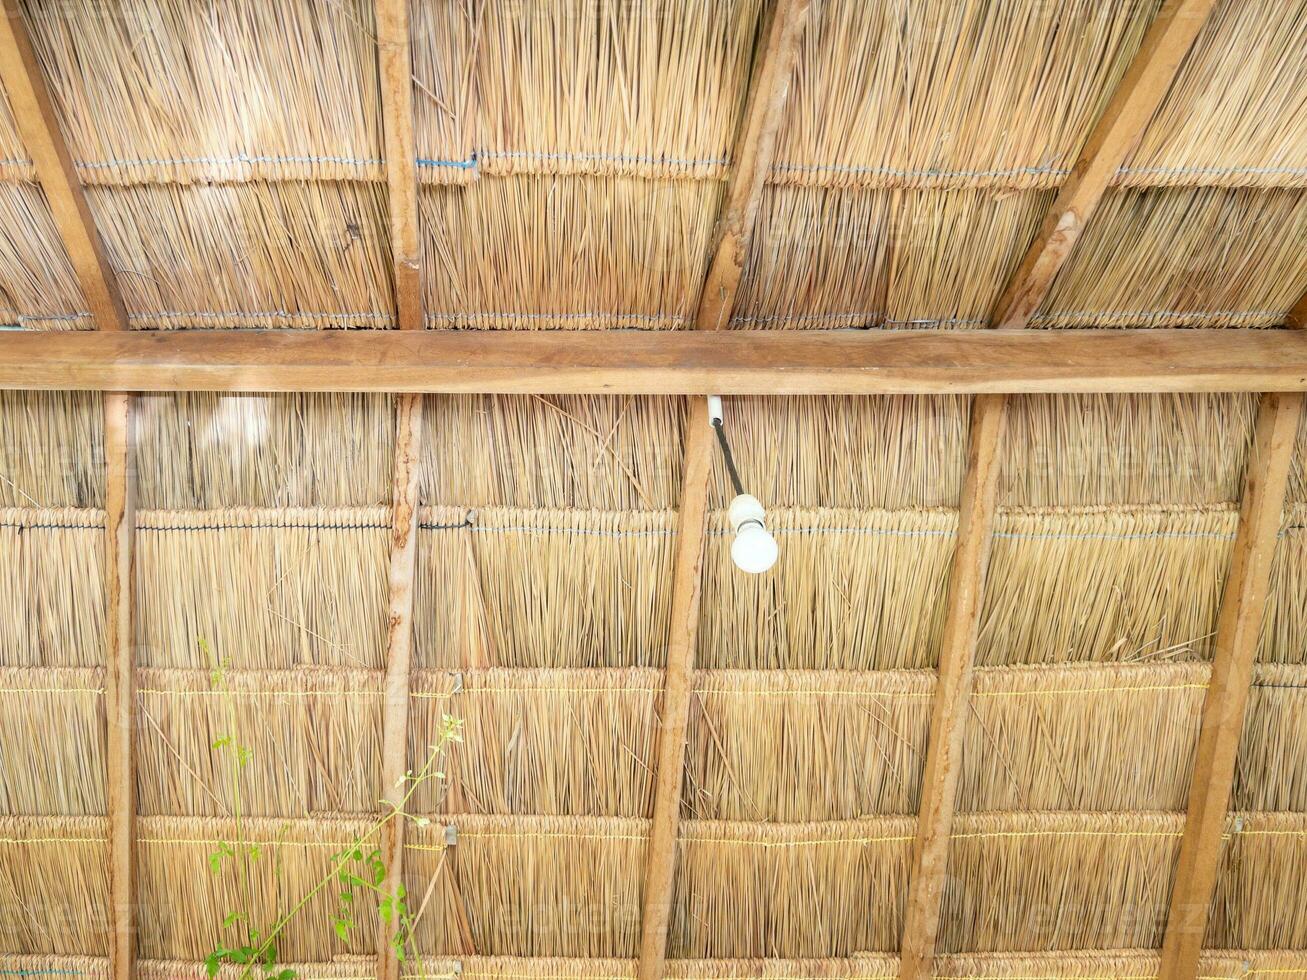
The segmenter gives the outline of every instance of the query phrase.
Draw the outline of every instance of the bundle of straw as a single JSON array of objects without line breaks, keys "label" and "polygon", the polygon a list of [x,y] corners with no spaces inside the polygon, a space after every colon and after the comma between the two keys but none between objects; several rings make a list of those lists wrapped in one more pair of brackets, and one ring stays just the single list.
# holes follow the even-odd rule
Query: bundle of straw
[{"label": "bundle of straw", "polygon": [[1232,505],[1207,507],[1088,508],[1009,511],[999,514],[991,555],[977,657],[982,664],[1054,663],[1072,661],[1126,662],[1201,659],[1208,655],[1238,518]]},{"label": "bundle of straw", "polygon": [[5,869],[5,898],[0,905],[0,949],[32,953],[107,956],[109,918],[107,820],[98,816],[60,816],[26,817],[0,816],[0,858]]},{"label": "bundle of straw", "polygon": [[1183,829],[1183,814],[1138,813],[1120,814],[977,814],[961,816],[954,825],[940,936],[941,952],[1146,948],[1160,946],[1168,905],[1172,873]]},{"label": "bundle of straw", "polygon": [[0,785],[0,813],[14,815],[66,814],[71,815],[104,815],[105,809],[105,721],[103,697],[104,671],[98,668],[4,668],[0,668]]},{"label": "bundle of straw", "polygon": [[599,5],[591,0],[501,0],[484,4],[477,18],[477,136],[486,173],[602,173],[661,178],[725,178],[739,124],[763,5],[762,0],[732,0],[706,4],[699,0],[623,0]]},{"label": "bundle of straw", "polygon": [[710,820],[829,821],[879,814],[909,814],[917,812],[934,683],[932,671],[847,672],[735,671],[699,671],[690,715],[683,809],[686,816]]},{"label": "bundle of straw", "polygon": [[1298,504],[1285,509],[1282,528],[1275,550],[1264,618],[1259,655],[1260,662],[1300,665],[1307,664],[1307,504]]},{"label": "bundle of straw", "polygon": [[1233,814],[1226,825],[1227,837],[1205,944],[1210,947],[1301,950],[1307,949],[1307,905],[1302,900],[1303,867],[1307,862],[1307,813],[1279,813]]},{"label": "bundle of straw", "polygon": [[0,664],[8,666],[91,667],[104,665],[103,635],[104,609],[102,566],[104,539],[104,513],[98,510],[7,508],[0,510]]},{"label": "bundle of straw", "polygon": [[417,664],[430,667],[459,667],[474,664],[513,667],[600,667],[661,666],[665,659],[670,614],[668,580],[676,517],[675,512],[527,511],[494,507],[471,514],[450,509],[424,509],[420,521],[414,616]]},{"label": "bundle of straw", "polygon": [[436,825],[409,834],[407,862],[409,894],[422,897],[436,877],[427,912],[417,927],[417,945],[428,955],[484,954],[518,956],[633,957],[639,936],[641,874],[649,821],[607,818],[465,816],[456,817],[457,844],[447,850],[443,828]]},{"label": "bundle of straw", "polygon": [[76,316],[87,308],[43,194],[36,184],[0,182],[0,326],[18,325],[31,329],[86,329],[90,322]]},{"label": "bundle of straw", "polygon": [[35,181],[35,172],[17,128],[7,95],[4,91],[0,91],[0,181]]},{"label": "bundle of straw", "polygon": [[524,329],[683,328],[691,323],[707,263],[721,188],[716,182],[652,181],[629,178],[515,176],[481,180],[465,187],[429,187],[419,195],[426,262],[441,273],[425,277],[428,325],[441,328]]},{"label": "bundle of straw", "polygon": [[676,508],[680,492],[685,399],[655,397],[466,395],[432,397],[427,400],[422,455],[421,497],[426,503],[481,507],[501,506],[550,509],[607,510],[659,510]]},{"label": "bundle of straw", "polygon": [[[818,397],[734,397],[728,403],[726,425],[734,443],[752,449],[738,453],[736,461],[744,487],[770,507],[804,507],[874,509],[957,507],[965,464],[970,399],[952,396]],[[721,454],[714,454],[714,474],[710,505],[725,509],[733,495]]]},{"label": "bundle of straw", "polygon": [[358,0],[289,0],[272,4],[251,0],[219,4],[196,4],[179,0],[130,0],[107,7],[92,0],[34,0],[26,5],[35,47],[59,109],[63,128],[84,181],[118,184],[252,179],[382,179],[380,107],[372,6]]},{"label": "bundle of straw", "polygon": [[[305,816],[318,812],[371,812],[381,797],[380,779],[382,678],[380,673],[321,668],[295,671],[227,671],[216,686],[208,671],[146,669],[138,675],[138,811],[149,814]],[[212,748],[225,735],[253,752],[235,780],[233,750]]]},{"label": "bundle of straw", "polygon": [[1307,4],[1301,0],[1223,0],[1209,16],[1156,115],[1124,167],[1124,179],[1132,184],[1189,184],[1218,182],[1226,186],[1301,186],[1307,176],[1307,155],[1300,137],[1307,125],[1307,66],[1300,54],[1307,45]]},{"label": "bundle of straw", "polygon": [[0,391],[0,506],[43,508],[100,507],[104,501],[103,417],[100,393],[64,391]]},{"label": "bundle of straw", "polygon": [[1057,278],[1034,323],[1046,327],[1268,327],[1283,324],[1285,314],[1307,289],[1307,255],[1298,245],[1307,234],[1307,196],[1294,191],[1208,188],[1165,188],[1109,192]]},{"label": "bundle of straw", "polygon": [[394,424],[393,401],[387,396],[351,394],[244,394],[192,392],[166,395],[142,395],[135,400],[136,461],[138,477],[138,505],[143,508],[202,509],[232,507],[389,506],[392,487]]},{"label": "bundle of straw", "polygon": [[963,810],[1184,810],[1209,670],[1203,663],[1156,665],[1090,665],[988,668],[976,672],[967,725],[958,803]]},{"label": "bundle of straw", "polygon": [[747,257],[733,326],[756,329],[864,327],[981,327],[1047,210],[1051,192],[1019,193],[965,189],[945,191],[834,189],[823,187],[773,187],[764,196]]},{"label": "bundle of straw", "polygon": [[342,183],[256,182],[243,184],[167,185],[91,188],[87,197],[119,281],[133,326],[152,329],[232,327],[270,328],[385,327],[394,321],[393,272],[385,189],[379,185]]},{"label": "bundle of straw", "polygon": [[210,669],[214,657],[238,669],[289,669],[313,664],[378,670],[384,665],[390,516],[383,508],[320,509],[138,512],[136,569],[138,662],[141,666]]},{"label": "bundle of straw", "polygon": [[423,671],[415,677],[410,725],[410,760],[415,770],[437,740],[443,714],[451,714],[463,721],[463,741],[452,748],[444,782],[431,781],[421,786],[411,805],[416,810],[465,813],[649,817],[652,811],[656,706],[662,687],[661,672],[639,668],[595,670],[477,670],[460,673],[452,682],[449,675]]},{"label": "bundle of straw", "polygon": [[728,557],[731,541],[724,514],[711,515],[705,559],[698,663],[706,669],[887,670],[932,667],[937,660],[949,566],[956,532],[956,512],[939,510],[868,511],[777,509],[768,512],[768,524],[780,541],[783,559],[768,576],[741,576]]},{"label": "bundle of straw", "polygon": [[[261,818],[243,819],[244,835],[239,837],[232,819],[185,817],[142,817],[138,819],[138,892],[143,913],[139,918],[139,953],[142,958],[201,960],[224,940],[223,920],[232,911],[246,914],[255,928],[266,927],[312,891],[333,869],[332,855],[348,846],[372,824],[368,821],[318,818],[308,820]],[[324,962],[341,953],[373,954],[378,927],[372,894],[360,888],[355,909],[357,926],[342,943],[331,924],[337,907],[337,887],[325,887],[306,903],[277,938],[279,960]],[[233,845],[241,839],[260,848],[259,858],[250,862],[250,874],[242,876],[231,857],[223,858],[216,874],[211,867],[211,857],[223,842]]]},{"label": "bundle of straw", "polygon": [[1010,397],[1000,484],[1004,500],[1008,505],[1031,507],[1154,504],[1166,505],[1235,503],[1241,498],[1256,409],[1256,395],[1183,393],[1156,395],[1020,395]]},{"label": "bundle of straw", "polygon": [[1307,665],[1263,664],[1258,666],[1250,693],[1242,739],[1240,745],[1231,807],[1251,811],[1286,811],[1307,812]]},{"label": "bundle of straw", "polygon": [[682,824],[680,862],[676,883],[670,949],[671,955],[691,957],[813,957],[844,956],[860,950],[892,950],[898,943],[915,817],[881,817],[849,822],[766,825],[693,821]]},{"label": "bundle of straw", "polygon": [[1045,188],[1055,186],[1066,172],[1159,7],[1159,0],[1071,0],[1062,3],[935,0],[906,4],[863,3],[858,0],[825,0],[814,5],[812,22],[805,35],[777,155],[774,180],[830,186],[973,186],[983,183]]}]

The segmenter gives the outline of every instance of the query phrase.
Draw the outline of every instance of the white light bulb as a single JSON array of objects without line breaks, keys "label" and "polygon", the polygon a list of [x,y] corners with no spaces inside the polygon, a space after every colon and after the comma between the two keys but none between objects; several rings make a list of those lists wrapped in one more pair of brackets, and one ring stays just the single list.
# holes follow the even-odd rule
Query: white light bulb
[{"label": "white light bulb", "polygon": [[771,533],[762,524],[751,522],[741,527],[737,532],[731,548],[732,560],[737,567],[747,573],[758,574],[768,571],[778,559],[778,545]]},{"label": "white light bulb", "polygon": [[736,533],[731,550],[732,558],[737,567],[748,573],[757,574],[768,571],[778,559],[778,547],[774,538],[764,525],[765,512],[761,502],[751,495],[743,494],[734,498],[729,506],[728,515],[731,524]]}]

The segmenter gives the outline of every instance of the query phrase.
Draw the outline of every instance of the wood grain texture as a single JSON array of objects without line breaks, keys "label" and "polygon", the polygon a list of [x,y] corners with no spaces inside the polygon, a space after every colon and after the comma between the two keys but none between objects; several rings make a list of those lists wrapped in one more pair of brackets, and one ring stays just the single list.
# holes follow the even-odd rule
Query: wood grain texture
[{"label": "wood grain texture", "polygon": [[1247,391],[1307,391],[1307,331],[1263,330],[935,331],[764,332],[724,331],[566,333],[427,331],[285,331],[90,332],[0,333],[0,388],[159,391],[333,391],[543,394],[818,394]]},{"label": "wood grain texture", "polygon": [[995,514],[1002,439],[1006,427],[1007,397],[1002,395],[979,396],[973,407],[967,466],[961,497],[957,538],[952,563],[934,702],[901,943],[900,980],[915,980],[932,976],[961,761],[962,747],[969,707],[976,647]]},{"label": "wood grain texture", "polygon": [[[409,768],[408,755],[413,627],[413,596],[416,562],[420,447],[422,439],[423,396],[408,393],[397,400],[392,522],[388,584],[389,594],[386,673],[382,718],[382,775],[383,797],[388,806],[399,806],[408,786],[402,780]],[[391,895],[403,881],[404,820],[396,817],[383,827],[379,846],[387,873],[381,889]],[[398,920],[382,922],[378,953],[379,980],[400,980],[400,963],[392,945],[398,934]]]},{"label": "wood grain texture", "polygon": [[127,330],[127,316],[115,276],[107,258],[59,125],[55,109],[21,12],[19,0],[2,0],[0,11],[0,73],[19,133],[33,162],[41,186],[95,324],[98,330]]},{"label": "wood grain texture", "polygon": [[105,575],[106,626],[106,681],[105,685],[107,812],[109,822],[110,944],[110,976],[115,980],[127,980],[135,975],[136,898],[135,685],[133,619],[133,582],[136,485],[132,433],[132,397],[124,393],[108,393],[104,400],[104,445],[106,472],[106,524]]},{"label": "wood grain texture", "polygon": [[1024,327],[1047,295],[1055,277],[1067,259],[1107,189],[1110,182],[1139,139],[1166,94],[1180,66],[1213,7],[1216,0],[1167,0],[1157,15],[1106,109],[1088,138],[1036,238],[1002,294],[990,321],[999,328]]},{"label": "wood grain texture", "polygon": [[375,6],[383,124],[398,325],[402,330],[418,330],[424,327],[421,275],[421,256],[418,210],[417,156],[413,104],[413,90],[408,0],[376,0]]},{"label": "wood grain texture", "polygon": [[1164,940],[1160,975],[1163,980],[1195,979],[1221,858],[1224,830],[1267,597],[1270,573],[1283,513],[1291,463],[1304,408],[1302,394],[1265,394],[1258,411],[1254,451],[1248,466],[1236,540],[1217,625],[1210,684],[1206,695],[1186,819]]},{"label": "wood grain texture", "polygon": [[811,0],[781,0],[773,14],[765,45],[752,80],[749,100],[737,143],[724,205],[717,224],[715,247],[697,307],[696,325],[701,331],[726,328],[736,301],[748,243],[760,205],[765,182],[774,162],[778,134],[803,32],[808,15]]},{"label": "wood grain texture", "polygon": [[664,687],[660,705],[653,820],[646,860],[638,980],[659,980],[663,976],[677,852],[686,739],[699,621],[709,478],[714,437],[709,423],[706,399],[697,398],[688,414],[684,453],[684,480],[679,512],[673,571],[669,645]]},{"label": "wood grain texture", "polygon": [[[638,980],[660,980],[664,976],[678,844],[687,729],[697,643],[708,490],[714,441],[705,398],[696,398],[688,412],[676,549],[672,573],[672,601],[668,658],[660,707],[653,814],[644,877]],[[756,63],[741,129],[738,135],[725,203],[718,221],[715,245],[699,299],[695,324],[700,339],[717,338],[729,322],[738,293],[744,261],[766,181],[774,160],[777,136],[811,0],[780,0],[772,13],[765,46]],[[721,393],[710,386],[702,394]]]}]

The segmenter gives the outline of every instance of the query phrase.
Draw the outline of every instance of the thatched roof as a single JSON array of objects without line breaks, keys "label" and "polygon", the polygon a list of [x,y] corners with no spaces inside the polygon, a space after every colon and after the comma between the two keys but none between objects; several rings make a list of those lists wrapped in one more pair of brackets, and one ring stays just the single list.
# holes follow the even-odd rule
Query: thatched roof
[{"label": "thatched roof", "polygon": [[[635,980],[657,812],[669,652],[681,634],[675,585],[694,414],[683,397],[427,396],[416,449],[411,670],[400,732],[419,763],[446,713],[465,720],[444,784],[421,789],[403,847],[403,876],[426,908],[417,937],[429,974],[483,980]],[[1255,393],[1011,396],[1009,400],[947,851],[933,973],[947,980],[1157,977],[1205,719],[1246,531],[1239,517],[1271,453],[1255,446]],[[677,980],[879,980],[898,976],[938,684],[951,642],[951,571],[969,510],[970,396],[733,398],[727,412],[744,486],[765,503],[783,557],[768,576],[746,577],[731,565],[727,469],[712,462],[691,670],[664,975]],[[234,904],[266,913],[305,893],[381,808],[394,605],[394,509],[404,484],[403,400],[378,394],[160,392],[133,396],[130,609],[137,975],[199,979]],[[675,330],[693,327],[767,32],[771,0],[411,0],[410,13],[422,307],[429,330]],[[132,329],[389,329],[400,325],[376,17],[370,0],[5,0],[21,12]],[[1164,3],[1160,0],[813,0],[726,329],[984,328]],[[0,391],[0,973],[111,979],[115,811],[105,777],[113,742],[113,517],[112,394]],[[1033,328],[1280,328],[1307,287],[1307,0],[1219,0],[1029,323]],[[1200,966],[1202,977],[1307,976],[1307,420],[1299,426],[1272,558]],[[97,326],[35,166],[0,88],[0,327],[86,331]],[[376,908],[342,941],[320,895],[281,937],[280,958],[308,978],[379,977]],[[245,894],[208,864],[238,814],[281,866]],[[238,797],[213,746],[234,724],[253,751]],[[226,662],[230,697],[214,696],[213,653]]]}]

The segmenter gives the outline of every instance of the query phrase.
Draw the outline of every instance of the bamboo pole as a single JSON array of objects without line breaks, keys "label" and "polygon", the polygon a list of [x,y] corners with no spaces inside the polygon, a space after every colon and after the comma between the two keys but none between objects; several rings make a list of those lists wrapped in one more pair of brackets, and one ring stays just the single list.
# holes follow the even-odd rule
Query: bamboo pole
[{"label": "bamboo pole", "polygon": [[[413,627],[413,590],[416,571],[419,465],[423,418],[423,395],[409,392],[400,395],[396,407],[396,430],[392,501],[392,533],[388,582],[389,605],[382,755],[383,799],[387,806],[397,806],[406,789],[403,783],[408,758]],[[377,0],[375,8],[393,258],[397,320],[400,331],[421,331],[424,327],[418,216],[416,149],[413,107],[409,10],[407,0]],[[386,869],[383,892],[396,897],[404,881],[404,819],[398,816],[384,827],[380,842],[381,858]],[[399,980],[401,973],[398,947],[403,943],[398,915],[381,922],[378,952],[378,980]]]},{"label": "bamboo pole", "polygon": [[[695,399],[688,413],[676,550],[672,573],[672,602],[668,655],[659,720],[654,808],[645,868],[638,980],[660,980],[664,973],[677,853],[687,727],[698,631],[712,442],[706,399]],[[778,132],[810,0],[781,0],[772,16],[766,44],[753,77],[714,248],[697,309],[696,329],[717,332],[727,325],[738,293],[744,259],[768,173],[774,160]]]},{"label": "bamboo pole", "polygon": [[[109,827],[108,853],[110,917],[109,976],[115,980],[128,980],[135,975],[136,834],[135,769],[135,688],[133,618],[135,476],[131,395],[109,390],[103,400],[105,471],[105,630],[106,802]],[[65,142],[18,0],[4,0],[0,16],[0,73],[20,135],[35,165],[36,174],[98,331],[121,333],[128,331],[127,312]]]},{"label": "bamboo pole", "polygon": [[967,467],[961,496],[957,539],[951,568],[948,599],[922,789],[922,794],[904,922],[899,975],[902,980],[933,976],[933,964],[949,850],[978,633],[995,513],[1002,440],[1007,417],[1007,396],[989,395],[976,398],[973,408]]},{"label": "bamboo pole", "polygon": [[1112,98],[1086,142],[1039,233],[997,304],[990,322],[1000,328],[1025,327],[1046,296],[1056,275],[1067,259],[1124,160],[1138,142],[1214,5],[1216,0],[1168,0],[1157,15]]}]

